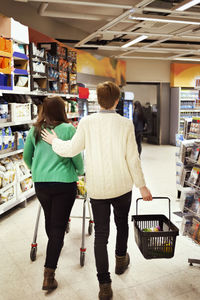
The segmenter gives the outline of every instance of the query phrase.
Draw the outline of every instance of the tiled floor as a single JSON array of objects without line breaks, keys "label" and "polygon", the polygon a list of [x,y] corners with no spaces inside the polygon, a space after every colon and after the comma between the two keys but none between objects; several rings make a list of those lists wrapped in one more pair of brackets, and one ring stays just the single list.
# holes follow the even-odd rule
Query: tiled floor
[{"label": "tiled floor", "polygon": [[[38,235],[38,250],[36,262],[31,262],[29,256],[38,204],[36,200],[30,200],[26,208],[17,208],[7,215],[0,218],[0,300],[40,300],[44,299],[55,300],[97,300],[98,288],[93,252],[93,236],[86,235],[85,240],[87,248],[85,266],[80,267],[81,224],[81,219],[72,219],[71,229],[65,238],[65,245],[63,249],[56,275],[59,285],[58,289],[51,294],[47,294],[41,290],[43,275],[43,266],[45,255],[46,236],[44,230],[44,220],[42,214]],[[111,233],[109,245],[110,261],[110,268],[113,282],[114,300],[161,300],[165,299],[172,300],[200,300],[200,266],[189,266],[187,262],[188,257],[200,258],[200,247],[185,237],[179,236],[177,240],[175,255],[173,259],[145,260],[135,244],[133,230],[133,225],[130,220],[130,228],[129,251],[131,258],[131,265],[125,274],[118,276],[114,274],[114,256],[115,226],[112,220],[111,227]],[[147,183],[154,196],[169,196],[172,201],[172,211],[179,211],[179,205],[176,199],[175,172],[175,147],[169,146],[163,146],[143,145],[142,163]],[[150,203],[140,203],[140,212],[159,213],[167,213],[167,203],[163,200],[155,200]],[[73,215],[81,215],[83,201],[77,200],[73,209]],[[135,199],[139,196],[139,192],[134,187],[131,214],[135,214]],[[178,227],[181,223],[181,218],[172,214],[172,220]]]}]

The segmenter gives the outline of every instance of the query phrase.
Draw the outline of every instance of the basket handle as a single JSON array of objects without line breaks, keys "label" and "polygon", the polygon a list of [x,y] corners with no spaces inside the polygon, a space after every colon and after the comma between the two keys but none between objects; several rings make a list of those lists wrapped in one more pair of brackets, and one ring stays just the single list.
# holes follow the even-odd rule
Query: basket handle
[{"label": "basket handle", "polygon": [[[167,199],[168,200],[169,208],[169,219],[171,222],[171,202],[170,198],[166,197],[152,197],[153,201],[155,199]],[[136,215],[138,215],[138,202],[139,200],[143,200],[143,198],[140,198],[136,199]],[[150,201],[145,201],[148,202]]]}]

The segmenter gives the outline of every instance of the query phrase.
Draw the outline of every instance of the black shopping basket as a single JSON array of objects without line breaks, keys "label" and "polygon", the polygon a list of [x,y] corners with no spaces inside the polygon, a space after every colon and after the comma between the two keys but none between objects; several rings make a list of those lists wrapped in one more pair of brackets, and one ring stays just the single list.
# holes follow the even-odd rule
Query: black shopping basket
[{"label": "black shopping basket", "polygon": [[[169,203],[169,219],[164,215],[159,214],[151,215],[138,215],[138,201],[143,198],[138,198],[136,201],[136,215],[132,216],[132,221],[134,222],[134,226],[135,240],[141,252],[146,259],[167,258],[172,258],[174,255],[175,246],[176,240],[176,236],[179,235],[179,230],[171,221],[171,210],[170,199],[167,197],[153,197],[153,199],[168,199]],[[153,232],[155,231],[149,231],[153,228],[159,228],[159,231]]]}]

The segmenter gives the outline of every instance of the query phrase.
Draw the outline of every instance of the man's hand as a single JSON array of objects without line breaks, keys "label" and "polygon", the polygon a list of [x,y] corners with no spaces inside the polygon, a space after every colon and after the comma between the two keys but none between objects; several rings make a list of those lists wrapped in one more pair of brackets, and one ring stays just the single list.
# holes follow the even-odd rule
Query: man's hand
[{"label": "man's hand", "polygon": [[149,190],[146,186],[142,187],[141,186],[140,191],[141,195],[144,201],[151,201],[152,200],[152,196],[150,191]]},{"label": "man's hand", "polygon": [[51,130],[52,134],[48,131],[45,129],[44,128],[41,132],[42,139],[46,142],[50,144],[52,144],[53,139],[57,138],[57,136],[54,130]]}]

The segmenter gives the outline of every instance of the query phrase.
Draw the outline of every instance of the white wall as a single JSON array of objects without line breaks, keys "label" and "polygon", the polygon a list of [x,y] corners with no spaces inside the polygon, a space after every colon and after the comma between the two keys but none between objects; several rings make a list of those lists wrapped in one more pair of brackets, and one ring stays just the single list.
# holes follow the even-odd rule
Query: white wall
[{"label": "white wall", "polygon": [[149,85],[141,84],[137,85],[128,84],[123,88],[125,92],[126,91],[130,91],[134,93],[134,101],[140,101],[140,102],[143,106],[146,102],[150,102],[152,104],[156,104],[157,102],[157,89],[156,85]]},{"label": "white wall", "polygon": [[0,14],[10,17],[12,17],[16,20],[36,30],[53,38],[74,39],[81,39],[85,37],[85,33],[80,30],[56,21],[54,18],[42,17],[37,13],[37,9],[29,4],[20,2],[16,2],[12,0],[0,0]]},{"label": "white wall", "polygon": [[129,82],[170,82],[170,61],[157,60],[137,59],[126,59],[126,81]]}]

